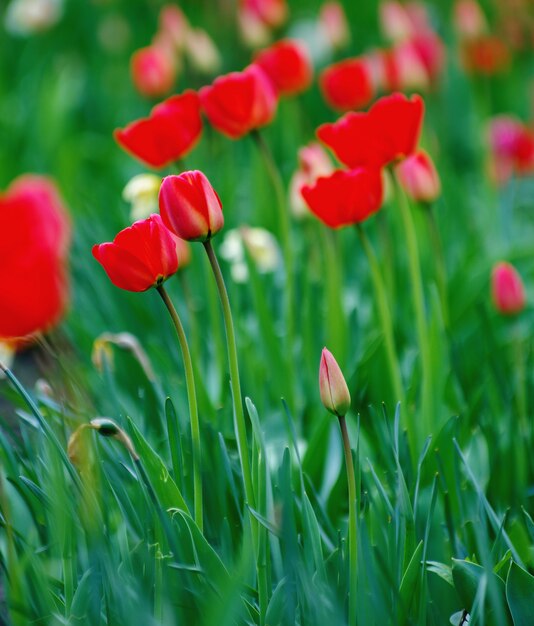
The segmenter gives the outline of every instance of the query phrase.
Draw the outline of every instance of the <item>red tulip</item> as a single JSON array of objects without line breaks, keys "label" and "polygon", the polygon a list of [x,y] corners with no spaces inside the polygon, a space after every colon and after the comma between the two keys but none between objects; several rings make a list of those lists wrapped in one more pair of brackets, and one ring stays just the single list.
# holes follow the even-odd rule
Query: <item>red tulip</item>
[{"label": "red tulip", "polygon": [[180,238],[189,241],[206,241],[218,232],[224,225],[224,220],[221,201],[205,175],[199,171],[188,171],[178,175],[169,176],[163,179],[159,194],[159,204],[161,217],[165,225]]},{"label": "red tulip", "polygon": [[33,174],[19,177],[0,198],[0,248],[2,252],[2,262],[0,266],[0,283],[2,287],[2,305],[0,309],[0,339],[21,338],[48,329],[57,323],[64,312],[68,301],[68,279],[66,266],[70,235],[70,221],[56,187],[50,179]]},{"label": "red tulip", "polygon": [[499,262],[494,267],[492,273],[492,294],[494,305],[499,312],[505,315],[512,315],[520,312],[526,307],[526,296],[522,280],[516,269],[510,264],[506,262]]},{"label": "red tulip", "polygon": [[441,186],[438,174],[431,158],[425,151],[419,151],[404,159],[396,168],[396,173],[400,183],[408,195],[416,201],[421,202],[428,203],[432,202],[438,198],[441,192]]},{"label": "red tulip", "polygon": [[534,172],[534,133],[518,119],[507,115],[501,115],[491,119],[489,133],[493,173],[498,183],[503,184],[514,175],[526,175]]},{"label": "red tulip", "polygon": [[271,81],[279,95],[293,95],[305,90],[310,86],[313,76],[313,69],[307,49],[299,41],[285,39],[260,52],[254,59],[254,63],[262,68]]},{"label": "red tulip", "polygon": [[240,10],[254,16],[257,19],[271,28],[275,28],[281,25],[287,19],[288,10],[286,0],[240,0]]},{"label": "red tulip", "polygon": [[350,407],[351,399],[347,384],[338,364],[331,352],[324,347],[321,357],[319,373],[319,384],[321,401],[325,408],[330,412],[338,416],[345,416]]},{"label": "red tulip", "polygon": [[151,98],[156,98],[167,94],[172,88],[174,84],[176,76],[176,67],[173,58],[169,55],[165,49],[159,46],[153,45],[137,50],[132,56],[130,66],[132,79],[137,90],[142,95]]},{"label": "red tulip", "polygon": [[158,168],[164,167],[188,154],[196,144],[202,132],[202,123],[200,113],[200,101],[197,93],[189,89],[182,94],[171,97],[153,108],[149,117],[134,121],[125,128],[116,130],[114,135],[119,145],[134,156],[151,167]]},{"label": "red tulip", "polygon": [[319,177],[313,186],[304,186],[301,191],[303,197],[312,212],[329,227],[336,228],[362,222],[380,209],[383,198],[383,183],[380,171],[376,169],[359,168],[352,170],[338,170],[328,177]]},{"label": "red tulip", "polygon": [[464,68],[467,72],[475,74],[488,76],[503,72],[509,66],[510,60],[510,53],[508,48],[502,40],[495,36],[487,35],[471,40],[466,40],[463,44],[461,51],[461,57]]},{"label": "red tulip", "polygon": [[381,167],[414,153],[418,143],[424,112],[424,104],[422,99],[416,95],[409,99],[403,94],[397,93],[382,98],[375,103],[367,113],[348,113],[333,124],[323,124],[317,131],[318,138],[333,150],[339,160],[350,168],[365,166]]},{"label": "red tulip", "polygon": [[203,109],[212,125],[224,134],[233,139],[238,139],[251,131],[267,124],[273,119],[277,105],[277,97],[269,79],[261,68],[253,64],[248,67],[242,72],[234,72],[217,78],[211,86],[204,87],[200,91],[200,98]]},{"label": "red tulip", "polygon": [[160,284],[176,272],[178,268],[177,246],[175,237],[164,225],[159,215],[152,215],[148,219],[135,222],[132,226],[124,229],[118,233],[113,242],[98,244],[93,247],[92,252],[94,257],[103,267],[111,281],[116,286],[127,291],[141,292]]},{"label": "red tulip", "polygon": [[335,110],[342,111],[361,108],[368,104],[374,94],[372,78],[368,65],[363,59],[354,58],[345,60],[330,66],[323,71],[320,78],[320,85],[323,96],[328,104]]}]

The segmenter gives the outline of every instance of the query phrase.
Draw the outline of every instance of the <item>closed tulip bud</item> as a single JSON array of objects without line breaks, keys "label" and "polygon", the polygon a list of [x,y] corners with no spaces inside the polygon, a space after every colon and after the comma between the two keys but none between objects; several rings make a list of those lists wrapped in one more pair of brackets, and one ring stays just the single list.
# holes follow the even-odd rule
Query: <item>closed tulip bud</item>
[{"label": "closed tulip bud", "polygon": [[504,262],[499,262],[494,267],[492,271],[492,295],[494,304],[498,312],[504,315],[513,315],[522,311],[526,305],[526,297],[523,282],[518,272],[510,263]]},{"label": "closed tulip bud", "polygon": [[173,59],[163,47],[152,45],[138,50],[132,55],[130,67],[131,74],[134,85],[140,94],[146,97],[155,98],[165,95],[171,90],[174,84],[176,76],[176,66]]},{"label": "closed tulip bud", "polygon": [[380,3],[379,12],[380,24],[383,35],[391,41],[396,42],[407,40],[414,34],[414,29],[412,21],[409,14],[401,3],[394,0],[387,0]]},{"label": "closed tulip bud", "polygon": [[441,188],[440,179],[432,160],[428,154],[422,150],[408,157],[400,163],[396,168],[396,173],[399,181],[409,197],[416,201],[426,203],[430,203],[436,200],[439,196],[441,192]]},{"label": "closed tulip bud", "polygon": [[202,29],[190,29],[187,33],[185,47],[185,51],[192,65],[198,72],[209,75],[217,72],[221,65],[221,56],[212,38]]},{"label": "closed tulip bud", "polygon": [[319,18],[319,28],[332,48],[337,50],[347,46],[350,41],[350,35],[347,18],[345,12],[341,3],[334,1],[324,2],[320,9]]},{"label": "closed tulip bud", "polygon": [[155,212],[158,207],[158,195],[161,182],[161,177],[153,174],[144,173],[135,176],[127,183],[123,190],[122,195],[123,199],[131,205],[130,218],[134,221],[145,219]]},{"label": "closed tulip bud", "polygon": [[5,17],[5,25],[8,32],[18,35],[27,36],[47,30],[53,26],[60,18],[62,13],[62,0],[12,0],[8,5]]},{"label": "closed tulip bud", "polygon": [[159,31],[163,34],[171,41],[176,50],[180,50],[183,48],[189,28],[189,24],[183,12],[178,6],[168,4],[162,7],[159,14]]},{"label": "closed tulip bud", "polygon": [[94,257],[103,267],[111,281],[116,286],[127,291],[141,292],[153,287],[157,287],[178,270],[178,260],[175,237],[164,225],[159,215],[152,215],[146,220],[136,222],[131,226],[119,232],[113,241],[93,246],[92,252]]},{"label": "closed tulip bud", "polygon": [[458,0],[454,6],[454,26],[459,36],[463,38],[476,38],[484,34],[487,30],[487,24],[485,16],[479,4],[476,0]]},{"label": "closed tulip bud", "polygon": [[160,189],[159,200],[160,214],[165,225],[178,237],[187,241],[207,241],[223,227],[224,221],[221,202],[217,194],[204,174],[199,171],[188,171],[178,175],[174,175],[164,178]]},{"label": "closed tulip bud", "polygon": [[319,373],[319,383],[321,400],[325,408],[330,412],[340,417],[345,416],[350,407],[351,399],[349,391],[344,377],[334,357],[328,349],[324,348],[321,357]]}]

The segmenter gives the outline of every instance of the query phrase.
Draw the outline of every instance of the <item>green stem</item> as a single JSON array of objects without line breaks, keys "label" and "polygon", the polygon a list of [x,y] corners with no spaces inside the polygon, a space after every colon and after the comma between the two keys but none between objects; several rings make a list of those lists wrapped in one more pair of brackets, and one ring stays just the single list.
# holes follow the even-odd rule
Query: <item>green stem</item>
[{"label": "green stem", "polygon": [[419,439],[419,446],[426,436],[432,432],[434,424],[433,415],[431,357],[425,307],[423,286],[420,265],[420,261],[415,224],[406,196],[394,173],[392,174],[395,190],[395,194],[399,208],[405,234],[413,301],[415,311],[417,335],[421,362],[422,388],[422,396],[421,409],[423,430]]},{"label": "green stem", "polygon": [[201,458],[200,428],[194,378],[193,367],[190,353],[184,330],[178,314],[163,285],[159,285],[157,289],[170,315],[176,331],[181,349],[184,367],[190,414],[193,460],[194,518],[199,528],[203,533],[203,510],[202,491]]},{"label": "green stem", "polygon": [[433,255],[435,259],[436,269],[436,279],[441,301],[443,321],[446,329],[449,329],[450,319],[447,289],[447,276],[444,252],[439,230],[437,223],[434,209],[432,205],[428,205],[425,209]]},{"label": "green stem", "polygon": [[361,225],[357,225],[357,231],[370,267],[373,284],[380,321],[384,338],[389,374],[395,398],[395,401],[400,401],[404,406],[405,400],[404,390],[394,340],[393,325],[385,288],[376,256],[369,240]]},{"label": "green stem", "polygon": [[291,226],[284,184],[281,174],[270,149],[264,138],[258,130],[253,130],[251,135],[261,154],[274,189],[278,213],[278,222],[285,265],[286,279],[286,297],[285,302],[286,328],[291,364],[294,357],[294,331],[295,327],[294,314],[295,308],[294,303],[295,297],[293,244],[291,240]]},{"label": "green stem", "polygon": [[338,416],[342,436],[344,451],[348,484],[349,512],[349,527],[348,532],[349,554],[349,617],[348,622],[349,626],[355,626],[357,619],[357,557],[358,553],[357,540],[357,503],[356,484],[352,454],[345,416]]},{"label": "green stem", "polygon": [[220,267],[210,240],[206,240],[204,245],[216,282],[221,303],[225,325],[232,394],[234,407],[234,423],[245,491],[246,505],[254,507],[254,496],[248,451],[247,435],[241,391],[238,361],[234,327],[228,295]]}]

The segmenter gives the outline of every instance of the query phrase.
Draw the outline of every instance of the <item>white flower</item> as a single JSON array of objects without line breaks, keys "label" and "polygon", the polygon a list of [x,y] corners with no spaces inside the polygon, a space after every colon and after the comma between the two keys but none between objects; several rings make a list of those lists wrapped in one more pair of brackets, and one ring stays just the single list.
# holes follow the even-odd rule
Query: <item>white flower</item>
[{"label": "white flower", "polygon": [[134,221],[145,219],[158,210],[158,195],[162,180],[159,176],[148,173],[144,173],[135,176],[127,183],[123,190],[122,196],[125,201],[131,204],[130,218]]},{"label": "white flower", "polygon": [[26,36],[31,34],[49,29],[58,21],[61,16],[62,10],[62,0],[12,0],[7,9],[5,16],[5,22],[6,30],[13,34]]},{"label": "white flower", "polygon": [[220,248],[220,255],[231,264],[232,277],[235,282],[242,283],[248,281],[248,269],[246,261],[245,248],[260,273],[267,273],[275,271],[279,264],[280,258],[280,251],[275,237],[267,230],[260,228],[252,228],[244,226],[240,228],[228,231],[225,236]]}]

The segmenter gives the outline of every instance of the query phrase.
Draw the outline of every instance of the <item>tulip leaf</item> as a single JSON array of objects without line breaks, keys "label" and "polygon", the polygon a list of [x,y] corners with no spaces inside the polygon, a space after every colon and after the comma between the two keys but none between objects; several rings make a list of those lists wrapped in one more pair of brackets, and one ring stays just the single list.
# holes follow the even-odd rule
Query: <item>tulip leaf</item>
[{"label": "tulip leaf", "polygon": [[534,623],[534,577],[514,562],[512,562],[508,575],[506,585],[506,595],[510,611],[512,615],[514,626],[532,626]]}]

